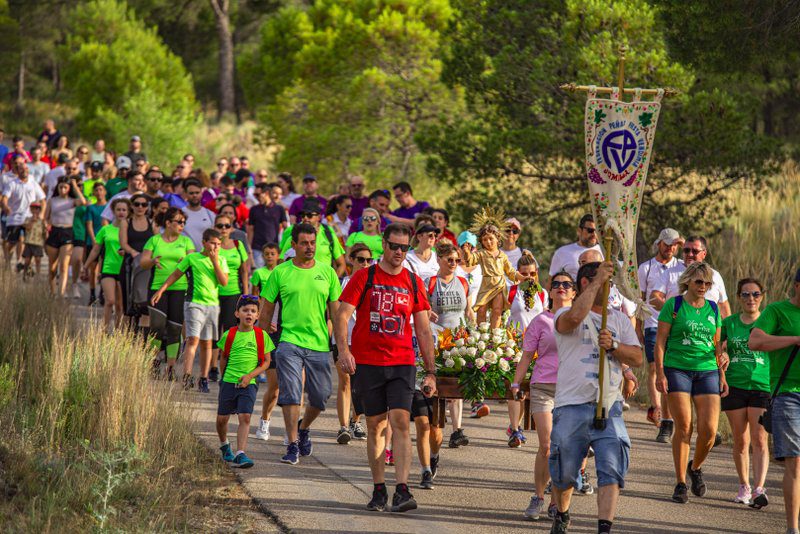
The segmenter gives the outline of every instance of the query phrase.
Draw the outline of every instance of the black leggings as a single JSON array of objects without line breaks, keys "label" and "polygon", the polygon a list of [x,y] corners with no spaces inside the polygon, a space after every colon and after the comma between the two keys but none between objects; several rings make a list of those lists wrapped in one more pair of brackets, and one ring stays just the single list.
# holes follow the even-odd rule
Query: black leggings
[{"label": "black leggings", "polygon": [[241,295],[235,295],[219,296],[219,303],[220,310],[218,324],[218,335],[216,340],[214,340],[214,346],[216,346],[216,341],[229,329],[237,325],[238,321],[235,316],[236,306]]},{"label": "black leggings", "polygon": [[[155,308],[164,313],[167,317],[168,321],[182,325],[184,322],[184,312],[185,290],[168,290],[163,293],[161,298],[156,305]],[[180,334],[178,331],[177,336],[168,334],[172,329],[168,328],[165,337],[162,341],[164,349],[167,345],[180,342]],[[155,291],[151,289],[149,294],[151,299]]]}]

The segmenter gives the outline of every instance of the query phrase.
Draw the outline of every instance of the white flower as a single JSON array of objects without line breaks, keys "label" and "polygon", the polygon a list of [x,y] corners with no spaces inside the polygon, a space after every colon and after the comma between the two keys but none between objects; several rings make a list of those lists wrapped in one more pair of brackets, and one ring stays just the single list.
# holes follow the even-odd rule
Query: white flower
[{"label": "white flower", "polygon": [[501,336],[505,334],[506,332],[504,328],[499,328],[499,327],[492,330],[492,334],[495,336]]},{"label": "white flower", "polygon": [[462,358],[459,358],[459,362],[462,368],[463,367],[466,365],[466,360]]},{"label": "white flower", "polygon": [[480,332],[489,332],[490,328],[490,324],[487,322],[483,322],[478,325],[478,327]]},{"label": "white flower", "polygon": [[478,335],[472,336],[474,335],[470,335],[467,339],[466,341],[466,345],[469,346],[473,346],[477,343],[478,339]]},{"label": "white flower", "polygon": [[478,339],[480,336],[480,332],[476,328],[473,328],[469,329],[469,336],[473,338]]},{"label": "white flower", "polygon": [[486,349],[486,345],[485,341],[482,340],[477,343],[477,349],[481,351],[485,350]]},{"label": "white flower", "polygon": [[516,354],[513,359],[514,363],[519,363],[521,360],[521,354],[519,353]]},{"label": "white flower", "polygon": [[489,333],[488,332],[486,333],[481,334],[480,339],[484,341],[489,341],[491,337]]},{"label": "white flower", "polygon": [[511,348],[506,348],[505,351],[505,355],[508,357],[514,357],[515,353],[515,351]]},{"label": "white flower", "polygon": [[494,346],[498,346],[502,344],[504,340],[503,339],[501,336],[493,336],[492,338],[492,342],[496,345]]},{"label": "white flower", "polygon": [[484,359],[482,358],[477,358],[475,361],[475,366],[478,368],[482,368],[485,364],[486,363]]},{"label": "white flower", "polygon": [[459,349],[459,355],[463,357],[469,353],[470,349],[469,347],[463,347]]},{"label": "white flower", "polygon": [[465,344],[465,342],[463,338],[460,338],[455,341],[455,346],[458,347],[463,347]]},{"label": "white flower", "polygon": [[476,356],[477,352],[477,348],[475,347],[469,347],[467,350],[467,356],[473,357],[474,358]]},{"label": "white flower", "polygon": [[455,363],[453,359],[449,358],[447,358],[444,363],[444,364],[446,368],[450,368],[454,367]]},{"label": "white flower", "polygon": [[493,364],[497,363],[498,359],[497,355],[494,351],[488,350],[486,352],[485,350],[483,357],[487,363],[492,364]]},{"label": "white flower", "polygon": [[446,359],[447,358],[449,358],[451,354],[451,351],[449,350],[444,350],[443,352],[442,350],[441,356]]},{"label": "white flower", "polygon": [[510,370],[510,366],[507,360],[501,359],[498,364],[500,368],[503,372],[506,372]]},{"label": "white flower", "polygon": [[516,343],[513,338],[508,338],[506,341],[505,345],[508,347],[513,348],[515,348],[516,344]]}]

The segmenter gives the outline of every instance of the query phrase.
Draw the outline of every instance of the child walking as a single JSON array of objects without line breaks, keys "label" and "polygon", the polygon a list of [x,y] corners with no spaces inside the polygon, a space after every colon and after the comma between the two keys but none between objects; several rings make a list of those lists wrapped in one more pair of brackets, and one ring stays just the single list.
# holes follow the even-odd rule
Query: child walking
[{"label": "child walking", "polygon": [[[217,345],[221,350],[220,363],[222,370],[222,378],[220,384],[216,427],[221,444],[220,448],[223,460],[230,463],[237,468],[249,468],[255,464],[245,453],[251,417],[257,396],[258,387],[255,378],[269,367],[272,352],[275,347],[271,340],[262,329],[254,326],[259,314],[259,298],[253,295],[242,295],[238,300],[235,315],[238,320],[238,325],[227,330],[221,337]],[[232,414],[238,414],[237,451],[235,456],[227,437],[229,419]]]},{"label": "child walking", "polygon": [[32,258],[35,266],[35,275],[40,272],[46,233],[47,232],[45,223],[41,217],[41,203],[35,202],[30,205],[32,216],[27,218],[24,223],[25,245],[22,255],[24,262],[24,274],[25,278],[32,278],[34,275],[34,271],[31,265]]}]

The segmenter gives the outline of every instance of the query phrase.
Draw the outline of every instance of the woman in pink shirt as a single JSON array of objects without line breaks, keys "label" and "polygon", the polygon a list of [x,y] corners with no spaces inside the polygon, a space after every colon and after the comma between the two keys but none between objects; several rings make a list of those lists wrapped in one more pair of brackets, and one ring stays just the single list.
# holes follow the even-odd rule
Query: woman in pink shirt
[{"label": "woman in pink shirt", "polygon": [[567,272],[561,271],[552,277],[549,290],[550,300],[550,308],[536,316],[526,329],[523,341],[523,354],[517,366],[514,381],[511,385],[512,394],[516,396],[519,389],[519,384],[524,378],[536,353],[537,355],[530,382],[531,411],[534,418],[539,444],[534,466],[535,492],[524,514],[527,518],[537,520],[544,507],[544,494],[546,485],[549,479],[548,463],[556,382],[558,367],[558,356],[554,330],[554,314],[559,308],[571,306],[576,293],[574,280]]}]

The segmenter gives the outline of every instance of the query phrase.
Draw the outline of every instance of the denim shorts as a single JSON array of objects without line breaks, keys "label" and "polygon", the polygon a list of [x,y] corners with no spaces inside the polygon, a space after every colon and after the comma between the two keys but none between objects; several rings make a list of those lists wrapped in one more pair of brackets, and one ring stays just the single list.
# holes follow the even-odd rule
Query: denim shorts
[{"label": "denim shorts", "polygon": [[800,393],[782,393],[775,398],[772,405],[772,423],[774,448],[773,452],[776,459],[800,457]]},{"label": "denim shorts", "polygon": [[644,331],[644,342],[645,356],[648,363],[654,363],[654,352],[656,341],[657,332],[657,328],[645,328]]},{"label": "denim shorts", "polygon": [[593,428],[596,403],[562,406],[554,408],[549,463],[549,471],[554,486],[560,489],[565,489],[571,486],[577,490],[582,484],[580,472],[582,463],[591,444],[595,452],[595,463],[599,487],[616,484],[622,489],[629,465],[630,449],[631,443],[622,416],[622,402],[615,402],[611,408],[605,430],[597,430]]},{"label": "denim shorts", "polygon": [[256,400],[258,388],[257,384],[251,384],[244,388],[237,388],[235,383],[225,382],[221,382],[220,385],[218,399],[218,415],[245,414],[252,414]]},{"label": "denim shorts", "polygon": [[703,395],[720,395],[720,379],[718,370],[699,371],[687,370],[683,370],[669,367],[665,367],[664,371],[668,384],[668,392],[672,393],[677,392],[681,392],[688,393],[692,396]]},{"label": "denim shorts", "polygon": [[306,370],[305,391],[308,396],[309,403],[312,407],[325,411],[325,405],[332,392],[332,387],[330,361],[330,352],[321,352],[308,349],[286,342],[280,342],[276,350],[277,362],[276,360],[279,388],[278,405],[300,405],[303,393],[303,380],[302,369]]}]

